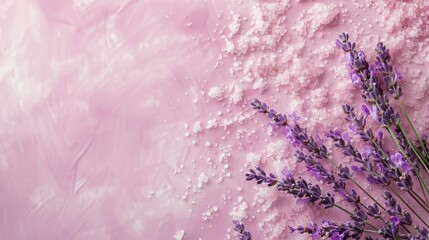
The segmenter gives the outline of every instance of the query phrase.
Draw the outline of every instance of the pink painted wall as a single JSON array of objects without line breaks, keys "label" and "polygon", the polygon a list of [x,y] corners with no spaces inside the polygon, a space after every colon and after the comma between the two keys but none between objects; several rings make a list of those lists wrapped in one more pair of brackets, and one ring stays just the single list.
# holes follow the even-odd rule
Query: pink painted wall
[{"label": "pink painted wall", "polygon": [[352,86],[340,52],[334,48],[334,40],[340,32],[347,31],[373,61],[375,43],[381,40],[391,49],[393,61],[404,75],[405,102],[418,128],[425,133],[428,129],[429,23],[429,2],[425,0],[404,1],[384,0],[322,1],[298,0],[231,0],[122,0],[2,0],[0,7],[0,239],[11,240],[74,240],[173,239],[177,232],[184,230],[185,239],[233,239],[231,218],[242,220],[257,239],[297,239],[306,237],[289,234],[288,225],[297,225],[324,218],[324,212],[316,206],[308,207],[266,188],[245,181],[244,172],[259,164],[277,173],[286,165],[298,175],[304,169],[295,163],[292,149],[284,138],[271,131],[265,118],[255,115],[248,103],[257,96],[285,113],[296,112],[302,116],[302,124],[313,130],[325,131],[335,126],[346,128],[340,106],[344,103],[361,103],[359,91]]}]

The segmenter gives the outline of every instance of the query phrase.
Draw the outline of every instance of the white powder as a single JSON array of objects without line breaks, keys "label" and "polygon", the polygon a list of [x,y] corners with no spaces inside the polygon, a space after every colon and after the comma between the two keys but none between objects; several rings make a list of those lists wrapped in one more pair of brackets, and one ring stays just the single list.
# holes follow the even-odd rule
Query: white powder
[{"label": "white powder", "polygon": [[315,3],[312,7],[306,10],[302,16],[298,19],[296,23],[292,28],[298,32],[298,34],[303,35],[309,37],[313,37],[317,31],[323,29],[327,24],[332,24],[337,17],[338,17],[340,12],[337,6],[319,3]]},{"label": "white powder", "polygon": [[228,26],[229,30],[230,30],[229,37],[231,37],[235,35],[239,30],[240,26],[240,22],[241,22],[240,18],[238,14],[235,14],[231,9],[230,13],[232,17],[233,20],[232,21]]},{"label": "white powder", "polygon": [[[231,53],[233,52],[235,47],[234,44],[235,43],[233,43],[227,39],[226,42],[226,46],[225,50],[227,53]],[[210,96],[210,91],[209,94]]]},{"label": "white powder", "polygon": [[200,174],[198,178],[197,187],[201,189],[204,184],[208,183],[208,179],[209,180],[207,175],[204,172],[200,173]]},{"label": "white powder", "polygon": [[210,98],[215,99],[219,101],[223,99],[222,93],[222,89],[221,88],[216,86],[217,87],[213,87],[209,90],[208,95]]},{"label": "white powder", "polygon": [[203,212],[202,215],[202,219],[207,222],[211,222],[212,221],[217,217],[218,207],[215,206],[211,207],[209,206],[207,211]]},{"label": "white powder", "polygon": [[202,130],[201,122],[198,121],[194,123],[193,128],[193,132],[196,133],[201,132]]},{"label": "white powder", "polygon": [[206,125],[206,129],[216,128],[218,126],[217,119],[211,119],[210,121],[209,119]]},{"label": "white powder", "polygon": [[239,202],[237,206],[236,205],[230,213],[230,217],[231,215],[232,219],[238,220],[240,221],[246,218],[247,218],[248,215],[247,210],[248,206],[246,202],[242,200],[242,196],[240,199],[239,197]]},{"label": "white powder", "polygon": [[260,163],[262,158],[261,154],[251,153],[253,152],[246,154],[246,160],[250,163],[257,164],[255,165],[259,164],[259,161]]},{"label": "white powder", "polygon": [[236,104],[242,100],[243,94],[243,89],[237,85],[235,85],[233,90],[230,96],[230,101],[234,104]]},{"label": "white powder", "polygon": [[181,240],[185,239],[185,234],[184,230],[180,230],[176,232],[174,236],[174,240]]},{"label": "white powder", "polygon": [[274,160],[278,160],[283,159],[286,152],[286,146],[287,146],[285,141],[280,140],[280,141],[273,142],[268,144],[266,148],[266,156]]}]

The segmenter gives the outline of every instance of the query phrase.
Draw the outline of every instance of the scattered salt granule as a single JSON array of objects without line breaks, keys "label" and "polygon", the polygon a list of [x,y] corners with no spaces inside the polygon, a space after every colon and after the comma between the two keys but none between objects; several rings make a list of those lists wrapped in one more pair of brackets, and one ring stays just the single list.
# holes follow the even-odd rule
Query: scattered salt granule
[{"label": "scattered salt granule", "polygon": [[223,119],[221,124],[222,128],[223,126],[225,130],[233,123],[233,121],[229,119]]},{"label": "scattered salt granule", "polygon": [[208,183],[209,180],[207,175],[203,172],[201,172],[198,178],[197,187],[201,189],[204,184]]},{"label": "scattered salt granule", "polygon": [[235,35],[239,30],[240,29],[241,21],[240,16],[233,11],[231,9],[230,14],[232,18],[232,22],[230,23],[228,27],[230,32],[229,33],[229,37],[231,37]]},{"label": "scattered salt granule", "polygon": [[230,213],[230,217],[231,215],[232,219],[241,221],[242,220],[248,217],[247,208],[248,208],[248,204],[244,201],[242,196],[239,196],[237,205],[233,207],[232,211]]},{"label": "scattered salt granule", "polygon": [[226,41],[226,45],[225,50],[227,53],[231,53],[233,52],[235,47],[234,44],[234,43],[227,39]]},{"label": "scattered salt granule", "polygon": [[203,212],[202,215],[202,219],[207,222],[211,222],[212,221],[217,217],[218,207],[216,206],[211,207],[209,206],[207,211]]},{"label": "scattered salt granule", "polygon": [[260,154],[256,154],[251,152],[246,155],[246,160],[250,163],[255,165],[259,165],[260,162],[264,163],[262,161],[262,155]]},{"label": "scattered salt granule", "polygon": [[265,156],[273,160],[275,160],[284,159],[286,151],[287,147],[288,149],[288,143],[287,145],[286,141],[280,140],[279,141],[271,142],[266,146],[266,152]]},{"label": "scattered salt granule", "polygon": [[184,240],[185,238],[185,234],[184,230],[180,230],[176,232],[174,236],[174,240]]},{"label": "scattered salt granule", "polygon": [[335,24],[340,12],[338,7],[336,5],[332,4],[315,3],[311,8],[305,10],[301,17],[298,18],[295,25],[291,28],[299,34],[309,37],[313,37],[316,31],[320,31],[326,26]]},{"label": "scattered salt granule", "polygon": [[206,129],[216,128],[218,125],[217,119],[211,119],[209,120],[208,120],[206,125]]},{"label": "scattered salt granule", "polygon": [[229,159],[230,159],[232,150],[232,146],[231,145],[227,145],[225,146],[219,147],[219,149],[221,152],[219,155],[219,161],[221,162],[228,163]]},{"label": "scattered salt granule", "polygon": [[243,89],[237,85],[234,85],[234,86],[229,98],[231,102],[231,103],[236,104],[241,101],[244,93],[243,94]]},{"label": "scattered salt granule", "polygon": [[259,207],[264,206],[265,209],[267,209],[278,199],[279,195],[276,189],[268,188],[264,188],[260,187],[262,188],[257,188],[257,192],[254,197],[253,201],[252,206],[257,206]]},{"label": "scattered salt granule", "polygon": [[221,88],[216,86],[217,87],[213,87],[209,90],[208,95],[211,98],[219,101],[223,99],[224,97],[222,93],[222,89]]},{"label": "scattered salt granule", "polygon": [[[286,12],[288,8],[288,0],[278,2],[258,4],[253,4],[250,14],[250,26],[244,30],[240,22],[240,18],[236,13],[231,13],[232,17],[232,21],[229,25],[229,32],[227,36],[223,36],[226,42],[230,42],[235,46],[233,52],[240,55],[259,50],[270,49],[274,49],[279,41],[280,43],[287,30],[284,26],[286,18]],[[228,52],[232,54],[232,51]]]},{"label": "scattered salt granule", "polygon": [[201,122],[198,121],[194,123],[193,128],[192,128],[194,133],[197,133],[202,131],[202,129]]},{"label": "scattered salt granule", "polygon": [[312,101],[314,107],[321,107],[328,103],[328,96],[330,93],[329,89],[325,88],[315,88],[317,89],[312,89],[309,91],[309,95],[307,96],[309,101],[314,100],[312,99],[317,99],[317,101]]},{"label": "scattered salt granule", "polygon": [[268,239],[285,239],[286,233],[288,228],[287,221],[283,219],[280,219],[278,210],[274,209],[268,214],[266,214],[266,217],[258,224],[258,228],[260,232],[264,233],[264,236]]},{"label": "scattered salt granule", "polygon": [[[313,60],[309,57],[301,57],[297,56],[292,59],[288,61],[288,70],[281,74],[276,78],[276,82],[278,86],[287,86],[287,92],[296,92],[303,88],[308,88],[318,86],[321,78],[325,71],[325,69],[321,67],[314,66]],[[309,68],[312,71],[308,71]]]}]

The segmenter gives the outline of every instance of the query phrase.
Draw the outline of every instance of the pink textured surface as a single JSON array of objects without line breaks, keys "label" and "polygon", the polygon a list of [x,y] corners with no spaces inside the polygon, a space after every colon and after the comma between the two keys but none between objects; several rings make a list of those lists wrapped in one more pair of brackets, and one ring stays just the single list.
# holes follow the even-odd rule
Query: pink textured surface
[{"label": "pink textured surface", "polygon": [[429,48],[429,5],[427,0],[404,1],[338,0],[315,1],[277,0],[254,1],[190,0],[120,0],[5,0],[0,3],[0,86],[0,137],[1,141],[0,162],[0,240],[99,239],[173,239],[177,232],[183,230],[186,239],[232,239],[231,218],[243,220],[257,239],[297,239],[302,236],[290,235],[286,226],[302,224],[324,218],[319,208],[297,204],[294,199],[278,195],[275,191],[246,182],[243,175],[248,168],[261,165],[278,172],[286,165],[296,173],[304,171],[292,157],[293,150],[282,137],[273,133],[262,116],[254,116],[248,101],[257,96],[286,114],[295,111],[301,115],[303,125],[323,132],[333,126],[345,127],[340,107],[344,103],[359,103],[359,93],[351,84],[340,53],[334,47],[334,40],[339,33],[346,30],[373,61],[375,44],[382,39],[391,50],[393,61],[404,75],[405,102],[418,129],[427,133],[429,118],[428,104]]}]

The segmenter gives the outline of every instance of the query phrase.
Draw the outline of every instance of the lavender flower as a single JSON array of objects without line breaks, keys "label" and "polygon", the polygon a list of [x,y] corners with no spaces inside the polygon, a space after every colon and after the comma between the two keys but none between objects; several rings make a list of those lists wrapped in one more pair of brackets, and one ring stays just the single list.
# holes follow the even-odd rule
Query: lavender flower
[{"label": "lavender flower", "polygon": [[270,119],[273,120],[275,125],[279,127],[283,127],[291,142],[291,143],[301,147],[307,150],[311,153],[317,158],[322,159],[328,159],[328,155],[327,148],[319,141],[314,140],[314,138],[308,135],[306,128],[301,128],[297,121],[296,115],[293,115],[294,123],[293,125],[289,125],[286,115],[279,114],[274,110],[270,109],[265,103],[261,103],[258,99],[254,99],[251,103],[252,107],[260,112],[260,113],[267,114]]},{"label": "lavender flower", "polygon": [[402,79],[401,74],[397,71],[396,67],[394,67],[389,63],[391,59],[389,49],[386,48],[382,42],[379,42],[376,47],[375,51],[377,52],[376,63],[376,69],[383,74],[383,81],[386,87],[389,91],[394,97],[395,99],[399,99],[403,95],[402,88],[396,84]]},{"label": "lavender flower", "polygon": [[240,236],[239,240],[251,240],[252,238],[250,232],[246,231],[245,232],[245,228],[244,224],[239,222],[240,221],[234,220],[233,219],[234,229]]},{"label": "lavender flower", "polygon": [[284,191],[305,202],[311,202],[311,203],[319,201],[319,204],[324,206],[325,209],[333,207],[335,203],[335,199],[333,197],[330,193],[323,195],[320,186],[317,184],[313,185],[305,180],[300,178],[296,181],[292,174],[288,173],[284,174],[283,180],[276,179],[278,178],[272,173],[268,174],[258,166],[256,171],[250,168],[249,173],[246,173],[246,180],[250,181],[255,180],[257,181],[257,184],[267,183],[267,187],[275,186],[275,184],[278,191]]},{"label": "lavender flower", "polygon": [[[417,147],[411,143],[401,126],[401,116],[395,112],[381,86],[379,76],[381,75],[386,88],[397,101],[403,95],[402,90],[398,84],[402,77],[395,67],[390,64],[390,52],[382,43],[376,44],[377,60],[375,66],[370,65],[364,52],[356,50],[356,44],[349,41],[349,34],[343,33],[336,42],[337,48],[342,49],[346,54],[346,61],[351,70],[351,79],[354,84],[359,86],[367,105],[363,105],[361,115],[356,114],[355,107],[346,104],[342,106],[353,135],[336,130],[327,132],[326,136],[334,141],[334,146],[342,152],[344,156],[351,158],[355,163],[351,166],[335,163],[323,142],[319,137],[308,134],[307,129],[300,126],[298,122],[298,116],[294,112],[290,117],[290,122],[287,115],[279,113],[257,99],[251,102],[252,107],[260,113],[266,114],[272,122],[272,126],[286,134],[292,145],[298,149],[294,155],[297,162],[305,165],[307,172],[324,185],[323,192],[320,184],[313,184],[300,177],[295,178],[291,172],[285,168],[282,172],[282,177],[266,172],[258,166],[245,174],[247,181],[254,181],[258,184],[276,188],[278,191],[285,192],[301,201],[309,203],[318,203],[325,208],[336,208],[348,214],[350,218],[347,222],[338,224],[333,221],[325,220],[320,225],[313,223],[306,226],[290,227],[291,232],[297,232],[301,234],[310,234],[313,239],[328,238],[336,240],[345,239],[375,239],[366,233],[378,234],[381,239],[397,239],[428,240],[429,230],[415,225],[414,218],[418,218],[429,229],[428,223],[393,189],[397,188],[406,192],[429,214],[428,202],[413,190],[413,176],[419,177],[419,184],[423,187],[417,159],[423,164],[429,173],[428,167],[420,159],[428,156],[425,138],[419,142],[421,146]],[[358,179],[354,179],[357,174],[363,174],[370,183],[390,188],[382,194],[384,204],[380,203],[358,183]],[[388,151],[383,145],[383,133],[374,128],[367,128],[367,122],[370,117],[377,121],[382,128],[386,129],[397,145],[398,149]],[[333,194],[326,188],[330,188],[354,206],[352,211],[342,206],[337,204]],[[246,232],[243,224],[234,221],[235,229],[240,235],[240,239],[251,239],[250,233]],[[347,182],[354,184],[373,201],[369,204],[365,203],[367,199],[359,197],[358,192],[348,186]],[[365,145],[361,151],[352,144],[353,136],[358,136]],[[321,161],[326,160],[336,171],[330,170]],[[371,221],[379,221],[382,223],[373,225]],[[395,193],[399,200],[391,194],[390,190]],[[411,232],[407,227],[415,229]],[[408,209],[402,208],[403,203]]]}]

